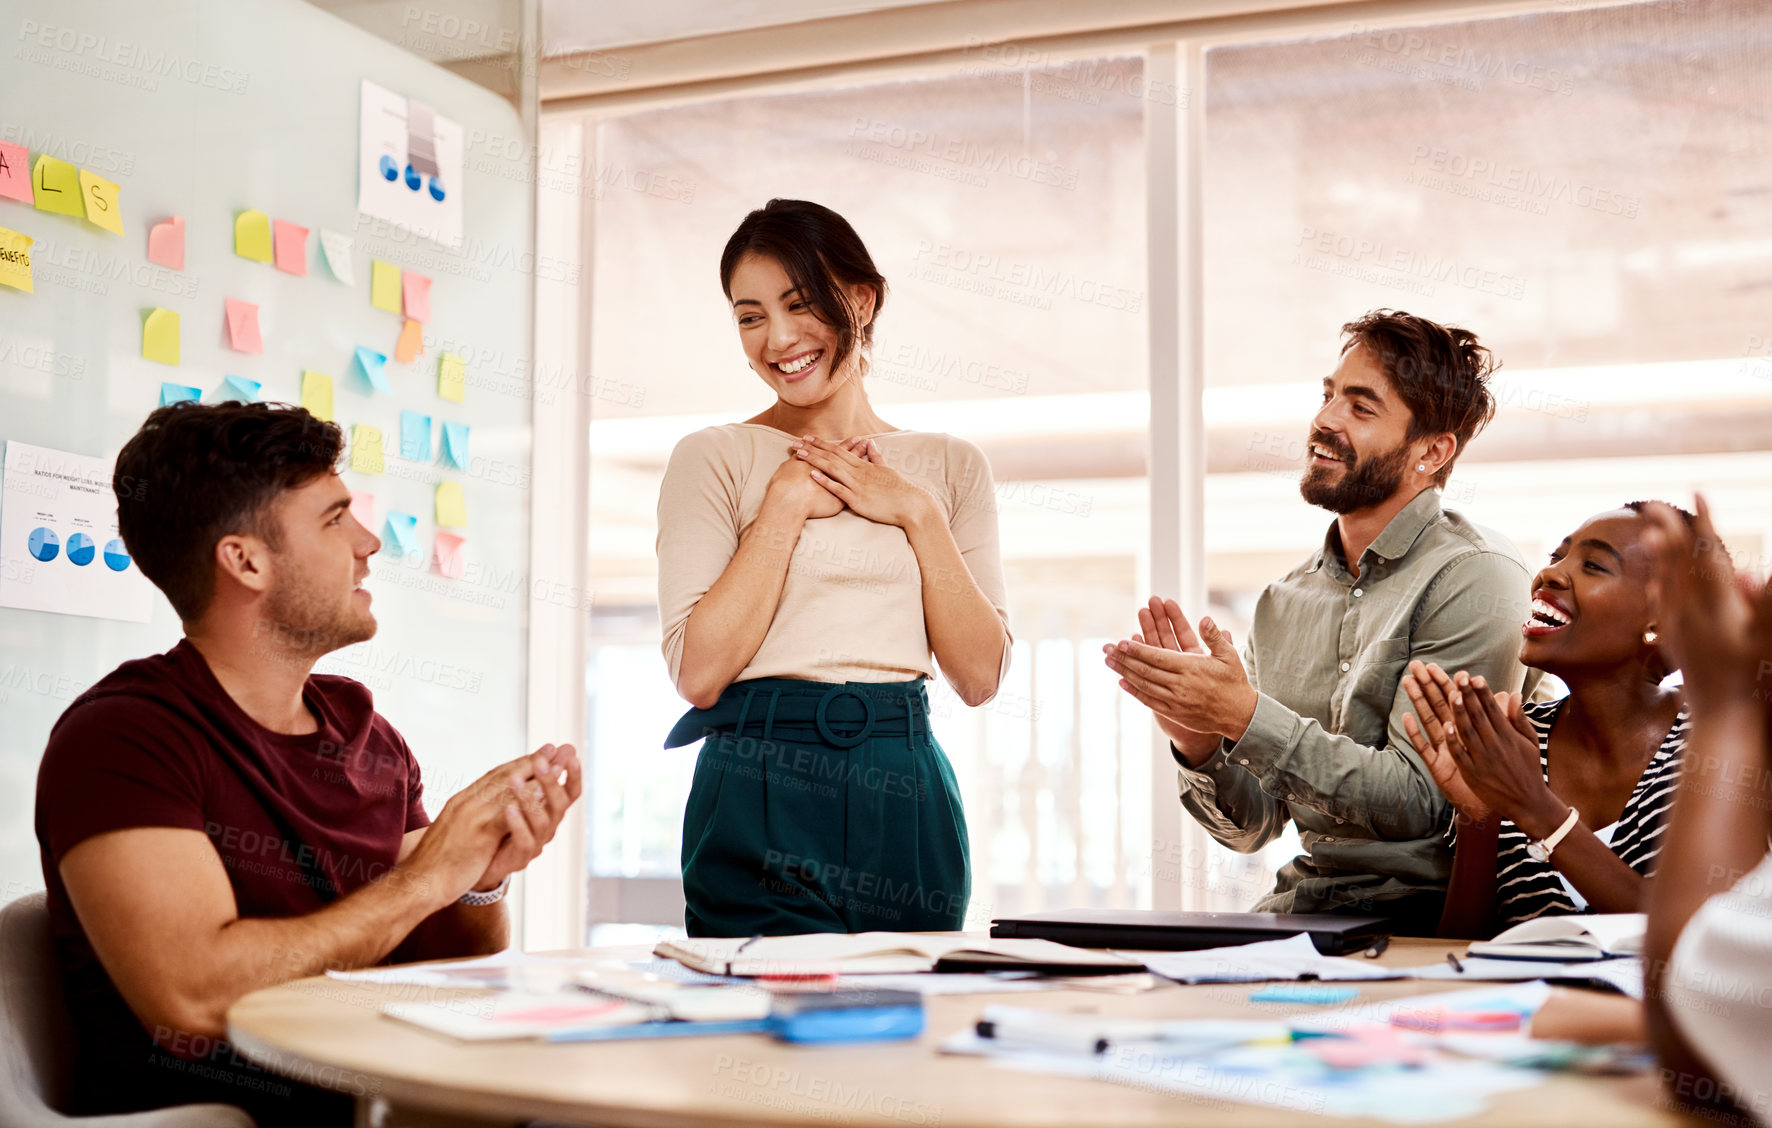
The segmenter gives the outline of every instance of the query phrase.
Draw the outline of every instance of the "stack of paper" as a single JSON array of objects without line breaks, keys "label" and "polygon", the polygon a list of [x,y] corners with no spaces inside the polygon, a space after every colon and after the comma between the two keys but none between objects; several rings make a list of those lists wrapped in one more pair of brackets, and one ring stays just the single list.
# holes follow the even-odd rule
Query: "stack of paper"
[{"label": "stack of paper", "polygon": [[1320,955],[1307,934],[1302,933],[1285,939],[1195,951],[1138,953],[1150,971],[1181,983],[1249,982],[1304,979],[1357,981],[1405,978],[1407,973],[1402,969],[1388,968],[1366,960]]}]

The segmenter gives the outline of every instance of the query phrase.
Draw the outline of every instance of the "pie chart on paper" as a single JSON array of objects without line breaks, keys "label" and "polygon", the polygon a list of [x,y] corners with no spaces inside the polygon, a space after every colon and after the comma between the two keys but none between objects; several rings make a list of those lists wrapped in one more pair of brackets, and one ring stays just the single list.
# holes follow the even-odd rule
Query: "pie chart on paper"
[{"label": "pie chart on paper", "polygon": [[67,555],[70,562],[77,566],[86,566],[93,561],[96,551],[96,547],[90,535],[83,533],[73,533],[67,539]]},{"label": "pie chart on paper", "polygon": [[60,548],[60,539],[54,531],[47,527],[39,527],[32,530],[28,538],[28,548],[31,556],[38,561],[47,563],[55,558]]},{"label": "pie chart on paper", "polygon": [[121,572],[129,568],[130,560],[126,546],[120,538],[113,538],[105,544],[103,554],[104,562],[108,568],[115,572]]}]

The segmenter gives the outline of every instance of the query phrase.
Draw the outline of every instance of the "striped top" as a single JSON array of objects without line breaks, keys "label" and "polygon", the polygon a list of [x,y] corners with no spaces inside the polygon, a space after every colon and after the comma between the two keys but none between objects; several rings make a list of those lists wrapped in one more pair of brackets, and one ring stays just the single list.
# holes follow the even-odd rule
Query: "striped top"
[{"label": "striped top", "polygon": [[[1637,783],[1617,823],[1595,832],[1621,860],[1646,878],[1653,873],[1680,774],[1680,762],[1687,738],[1688,716],[1684,706]],[[1552,864],[1533,861],[1527,852],[1528,836],[1506,818],[1499,825],[1497,847],[1498,914],[1505,927],[1543,915],[1569,915],[1591,910]],[[1548,782],[1548,743],[1551,730],[1567,697],[1555,701],[1527,703],[1522,710],[1537,732],[1541,766]]]}]

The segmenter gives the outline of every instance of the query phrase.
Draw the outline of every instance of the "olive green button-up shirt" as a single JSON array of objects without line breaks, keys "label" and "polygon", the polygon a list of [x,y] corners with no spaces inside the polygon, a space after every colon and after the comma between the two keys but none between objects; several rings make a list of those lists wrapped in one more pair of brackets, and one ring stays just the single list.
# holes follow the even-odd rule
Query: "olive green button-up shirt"
[{"label": "olive green button-up shirt", "polygon": [[1360,557],[1358,578],[1345,566],[1337,525],[1331,524],[1323,549],[1260,595],[1245,652],[1245,664],[1260,699],[1243,738],[1227,742],[1197,770],[1180,768],[1181,802],[1216,840],[1242,853],[1255,852],[1296,822],[1305,852],[1280,869],[1275,890],[1253,906],[1257,911],[1359,911],[1414,894],[1445,890],[1451,858],[1443,839],[1450,808],[1402,729],[1402,717],[1413,709],[1400,683],[1412,658],[1486,677],[1497,690],[1518,691],[1527,672],[1518,661],[1522,624],[1529,615],[1530,572],[1509,540],[1442,509],[1438,492],[1429,488],[1408,504]]}]

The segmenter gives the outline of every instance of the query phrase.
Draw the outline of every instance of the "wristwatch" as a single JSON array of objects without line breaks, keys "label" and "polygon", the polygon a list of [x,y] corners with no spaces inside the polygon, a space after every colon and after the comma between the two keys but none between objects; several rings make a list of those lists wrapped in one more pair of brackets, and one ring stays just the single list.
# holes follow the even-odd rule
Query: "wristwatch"
[{"label": "wristwatch", "polygon": [[1567,817],[1558,829],[1543,840],[1529,840],[1526,847],[1527,854],[1533,860],[1540,863],[1547,863],[1553,851],[1579,820],[1579,812],[1571,806]]},{"label": "wristwatch", "polygon": [[480,907],[493,904],[503,899],[507,892],[512,878],[512,874],[507,874],[498,886],[491,890],[483,892],[467,891],[458,898],[458,903],[473,907]]}]

